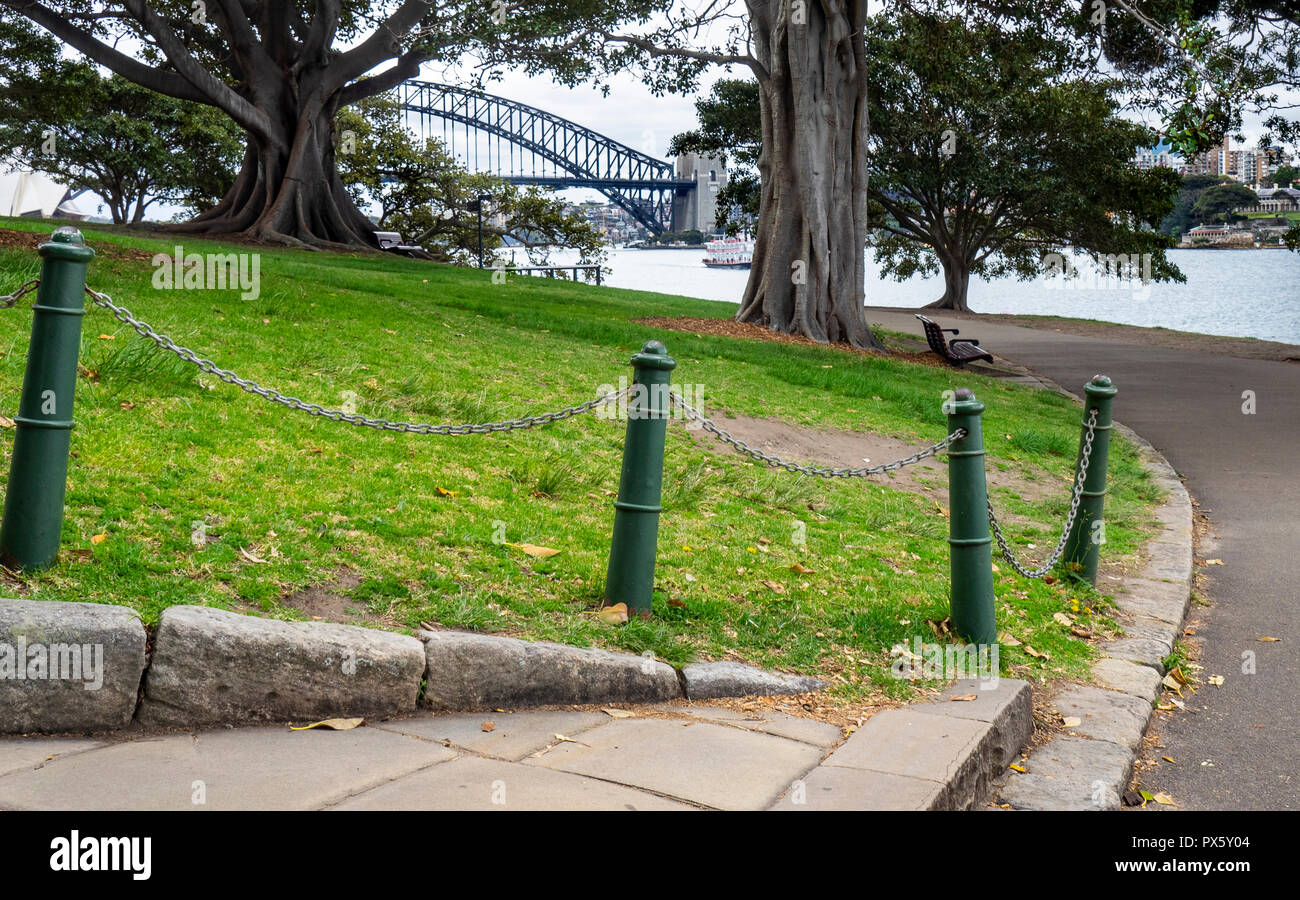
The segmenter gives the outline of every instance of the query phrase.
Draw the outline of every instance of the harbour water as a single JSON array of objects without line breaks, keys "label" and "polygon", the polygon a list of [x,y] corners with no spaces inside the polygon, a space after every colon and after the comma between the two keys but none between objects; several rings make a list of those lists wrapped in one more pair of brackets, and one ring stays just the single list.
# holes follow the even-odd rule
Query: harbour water
[{"label": "harbour water", "polygon": [[[971,279],[968,302],[975,312],[1063,316],[1220,335],[1249,337],[1300,344],[1300,254],[1278,249],[1261,250],[1170,250],[1167,257],[1188,277],[1185,284],[1084,277],[1073,282],[1045,276],[1028,281]],[[606,284],[615,287],[672,293],[712,300],[738,302],[749,275],[748,271],[707,269],[703,264],[704,251],[614,249],[608,253]],[[936,300],[943,292],[942,276],[916,277],[900,282],[883,277],[867,252],[866,302],[872,306],[919,307]],[[575,253],[560,251],[553,254],[553,265],[574,261]]]}]

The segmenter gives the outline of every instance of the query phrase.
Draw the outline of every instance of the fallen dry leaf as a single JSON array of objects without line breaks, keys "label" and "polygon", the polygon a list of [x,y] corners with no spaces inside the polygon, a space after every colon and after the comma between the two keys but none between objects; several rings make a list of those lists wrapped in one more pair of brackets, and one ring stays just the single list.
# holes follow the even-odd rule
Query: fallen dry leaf
[{"label": "fallen dry leaf", "polygon": [[769,588],[774,594],[782,595],[786,593],[786,590],[784,586],[776,582],[769,580],[762,580],[760,583]]},{"label": "fallen dry leaf", "polygon": [[1009,647],[1021,646],[1022,642],[1009,634],[1003,633],[998,635],[998,642]]},{"label": "fallen dry leaf", "polygon": [[1175,805],[1171,796],[1166,793],[1156,793],[1153,798],[1158,804],[1165,805]]},{"label": "fallen dry leaf", "polygon": [[269,564],[268,561],[251,553],[244,548],[240,548],[239,553],[240,556],[249,561],[256,564]]},{"label": "fallen dry leaf", "polygon": [[1215,558],[1213,559],[1207,559],[1200,562],[1200,565],[1208,567],[1209,566],[1222,566],[1225,564],[1221,559]]},{"label": "fallen dry leaf", "polygon": [[290,730],[295,731],[300,731],[318,728],[324,728],[330,730],[351,730],[356,728],[364,723],[364,718],[333,718],[324,720],[305,726],[298,727],[290,726]]},{"label": "fallen dry leaf", "polygon": [[16,427],[16,424],[13,419],[4,416],[0,416],[0,428],[4,428],[8,429]]},{"label": "fallen dry leaf", "polygon": [[626,623],[628,620],[628,610],[625,603],[620,603],[604,608],[596,612],[596,616],[603,622],[613,625]]},{"label": "fallen dry leaf", "polygon": [[612,718],[617,719],[636,717],[636,713],[626,710],[611,708],[601,710]]},{"label": "fallen dry leaf", "polygon": [[1220,686],[1224,684],[1224,676],[1220,675],[1211,675],[1208,679],[1208,684],[1215,686]]},{"label": "fallen dry leaf", "polygon": [[441,487],[437,487],[436,490],[440,496],[455,497],[460,492],[447,490]]},{"label": "fallen dry leaf", "polygon": [[1069,627],[1073,626],[1074,622],[1072,618],[1064,613],[1057,611],[1053,616],[1054,621],[1068,628]]},{"label": "fallen dry leaf", "polygon": [[97,545],[104,542],[107,538],[107,533],[100,533],[91,537],[90,542],[91,540],[92,545]]},{"label": "fallen dry leaf", "polygon": [[1081,719],[1078,717],[1063,717],[1062,722],[1064,728],[1078,728],[1081,724]]},{"label": "fallen dry leaf", "polygon": [[1026,769],[1016,764],[1010,764],[1009,767],[1011,769],[1022,774],[1027,772]]},{"label": "fallen dry leaf", "polygon": [[1039,659],[1050,659],[1050,654],[1046,652],[1041,652],[1037,650],[1030,645],[1026,645],[1025,652],[1032,657]]},{"label": "fallen dry leaf", "polygon": [[561,550],[529,544],[522,544],[508,543],[505,545],[521,550],[526,554],[532,557],[539,558],[549,558],[562,552]]},{"label": "fallen dry leaf", "polygon": [[790,571],[800,574],[814,574],[817,570],[806,567],[800,563],[796,562],[788,567]]},{"label": "fallen dry leaf", "polygon": [[489,733],[494,731],[495,727],[495,723],[489,720],[481,723],[481,731],[485,733]]},{"label": "fallen dry leaf", "polygon": [[949,698],[950,702],[958,702],[973,701],[977,699],[977,695],[973,693],[957,696]]},{"label": "fallen dry leaf", "polygon": [[1275,637],[1269,636],[1266,636],[1256,639],[1260,642],[1279,642],[1281,639]]},{"label": "fallen dry leaf", "polygon": [[1161,758],[1169,763],[1174,764],[1175,760],[1169,756],[1162,756]]}]

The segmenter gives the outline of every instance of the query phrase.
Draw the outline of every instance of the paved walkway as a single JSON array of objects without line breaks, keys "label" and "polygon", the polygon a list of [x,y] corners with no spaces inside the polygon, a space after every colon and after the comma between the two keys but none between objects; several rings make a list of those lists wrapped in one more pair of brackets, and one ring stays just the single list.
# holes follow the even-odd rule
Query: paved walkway
[{"label": "paved walkway", "polygon": [[704,704],[630,707],[614,715],[596,708],[415,716],[342,731],[294,731],[278,726],[98,738],[0,738],[0,809],[84,810],[285,809],[481,810],[698,809],[938,809],[971,807],[1017,752],[1029,729],[1030,693],[1025,683],[1004,678],[997,689],[984,691],[961,681],[935,703],[878,713],[847,739],[838,726],[760,708],[751,711]]},{"label": "paved walkway", "polygon": [[[1157,726],[1163,755],[1174,758],[1142,778],[1148,790],[1168,792],[1181,806],[1204,809],[1300,809],[1300,743],[1297,739],[1297,688],[1300,684],[1300,615],[1296,615],[1297,589],[1296,559],[1300,559],[1300,450],[1300,365],[1184,351],[987,323],[975,318],[960,322],[962,337],[980,339],[982,347],[1042,374],[1078,394],[1092,374],[1108,374],[1119,388],[1114,416],[1150,441],[1172,464],[1209,517],[1217,542],[1200,550],[1204,556],[1222,559],[1225,565],[1198,569],[1208,577],[1206,592],[1215,605],[1201,614],[1196,636],[1205,644],[1200,660],[1205,676],[1224,675],[1222,687],[1203,687],[1189,700],[1188,709]],[[912,311],[871,308],[867,317],[891,329],[922,335]],[[1243,391],[1254,391],[1256,413],[1243,414]],[[1255,675],[1243,673],[1243,654],[1253,654]],[[930,311],[941,323],[948,325],[942,312]],[[996,422],[995,404],[984,415]]]}]

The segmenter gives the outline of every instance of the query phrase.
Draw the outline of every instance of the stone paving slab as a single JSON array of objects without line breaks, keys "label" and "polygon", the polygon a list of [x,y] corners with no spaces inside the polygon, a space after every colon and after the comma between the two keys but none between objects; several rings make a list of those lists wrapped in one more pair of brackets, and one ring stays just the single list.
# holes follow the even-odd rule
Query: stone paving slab
[{"label": "stone paving slab", "polygon": [[841,728],[832,724],[794,716],[777,711],[741,711],[723,707],[662,707],[663,711],[778,736],[829,749],[844,738]]},{"label": "stone paving slab", "polygon": [[1101,643],[1097,648],[1106,656],[1126,660],[1142,665],[1147,665],[1162,675],[1164,674],[1163,664],[1159,661],[1169,656],[1172,651],[1171,647],[1160,640],[1152,638],[1126,637]]},{"label": "stone paving slab", "polygon": [[1181,625],[1188,599],[1188,585],[1183,582],[1165,581],[1134,577],[1124,580],[1126,590],[1114,592],[1115,603],[1122,612],[1138,616],[1143,616],[1166,622],[1173,626]]},{"label": "stone paving slab", "polygon": [[107,746],[104,742],[93,740],[70,738],[20,738],[0,739],[0,776],[24,770],[37,769],[49,761],[100,747]]},{"label": "stone paving slab", "polygon": [[945,793],[943,785],[932,781],[845,767],[820,766],[803,779],[802,791],[797,784],[770,809],[781,811],[931,810],[941,807]]},{"label": "stone paving slab", "polygon": [[332,808],[338,810],[517,811],[691,810],[695,807],[620,785],[555,770],[474,757],[462,757],[453,761],[440,764],[357,795]]},{"label": "stone paving slab", "polygon": [[1116,785],[1127,785],[1134,756],[1133,752],[1125,747],[1106,741],[1064,736],[1058,736],[1034,752],[1025,763],[1026,774],[1013,775],[999,793],[1001,801],[1017,809],[1054,810],[1089,810],[1118,808],[1119,802]]},{"label": "stone paving slab", "polygon": [[[316,808],[455,757],[454,751],[429,742],[366,727],[338,732],[319,730],[293,732],[281,727],[226,730],[137,739],[51,761],[40,770],[19,772],[0,777],[0,809],[89,810],[296,810]],[[194,803],[195,782],[202,782],[206,804]]]},{"label": "stone paving slab", "polygon": [[824,766],[853,768],[935,782],[945,787],[945,796],[939,808],[963,807],[982,795],[990,777],[980,753],[981,745],[989,736],[993,726],[987,722],[928,713],[905,707],[877,713],[825,761]]},{"label": "stone paving slab", "polygon": [[1141,615],[1129,617],[1122,617],[1121,620],[1127,637],[1135,639],[1153,640],[1169,648],[1160,658],[1162,659],[1170,653],[1175,642],[1181,634],[1181,630],[1178,625]]},{"label": "stone paving slab", "polygon": [[1091,671],[1095,679],[1105,687],[1131,694],[1153,702],[1160,689],[1161,675],[1152,667],[1121,659],[1102,657],[1091,664]]},{"label": "stone paving slab", "polygon": [[641,788],[715,808],[733,810],[767,808],[798,779],[816,766],[824,751],[800,742],[711,723],[658,719],[618,719],[578,736],[581,743],[564,742],[540,757],[527,759],[525,763],[594,777]]},{"label": "stone paving slab", "polygon": [[[550,710],[546,711],[532,710],[506,713],[478,713],[415,717],[382,723],[376,726],[380,729],[418,737],[437,742],[448,740],[454,745],[482,754],[516,762],[555,742],[554,734],[573,736],[611,720],[604,712]],[[492,731],[484,732],[482,725],[489,721],[493,723]]]},{"label": "stone paving slab", "polygon": [[1135,750],[1139,746],[1152,712],[1151,702],[1132,695],[1085,685],[1069,685],[1056,696],[1054,706],[1062,716],[1079,718],[1081,723],[1066,730],[1085,737],[1111,742]]},{"label": "stone paving slab", "polygon": [[1175,582],[1185,585],[1190,584],[1192,569],[1192,548],[1190,540],[1170,540],[1158,539],[1148,542],[1144,547],[1144,551],[1150,553],[1151,557],[1140,572],[1140,577],[1150,580]]}]

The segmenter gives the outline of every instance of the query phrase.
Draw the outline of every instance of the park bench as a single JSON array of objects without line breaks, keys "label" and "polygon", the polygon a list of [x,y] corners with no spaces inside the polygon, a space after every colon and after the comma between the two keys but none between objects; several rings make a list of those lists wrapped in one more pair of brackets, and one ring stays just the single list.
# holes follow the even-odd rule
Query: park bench
[{"label": "park bench", "polygon": [[937,323],[919,313],[915,317],[922,322],[929,347],[947,361],[959,367],[970,361],[982,359],[992,362],[993,358],[991,354],[979,348],[979,340],[955,339],[945,342],[944,333],[960,334],[958,329],[942,329]]},{"label": "park bench", "polygon": [[428,259],[432,258],[423,248],[417,245],[408,245],[403,243],[401,232],[383,231],[374,231],[375,236],[378,241],[380,249],[389,252],[397,253],[408,256]]}]

